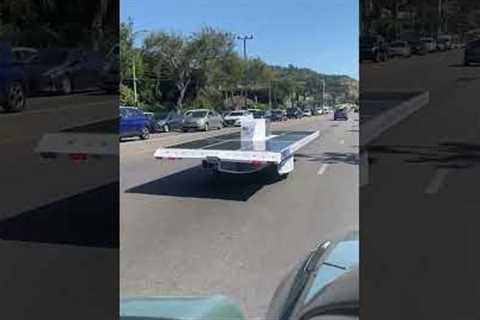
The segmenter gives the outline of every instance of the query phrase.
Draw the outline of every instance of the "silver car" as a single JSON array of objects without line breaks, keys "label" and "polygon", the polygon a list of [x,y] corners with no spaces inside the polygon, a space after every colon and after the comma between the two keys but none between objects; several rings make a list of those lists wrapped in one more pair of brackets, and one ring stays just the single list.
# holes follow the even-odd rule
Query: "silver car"
[{"label": "silver car", "polygon": [[194,110],[186,113],[186,117],[183,123],[182,127],[182,131],[186,132],[190,130],[200,130],[207,131],[211,129],[219,129],[223,128],[223,118],[216,112],[208,110]]}]

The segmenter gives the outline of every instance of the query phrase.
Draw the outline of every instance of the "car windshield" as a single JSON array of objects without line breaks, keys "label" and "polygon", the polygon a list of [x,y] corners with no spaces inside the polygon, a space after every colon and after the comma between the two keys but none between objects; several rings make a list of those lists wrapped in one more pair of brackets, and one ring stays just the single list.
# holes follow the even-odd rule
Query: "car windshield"
[{"label": "car windshield", "polygon": [[364,46],[369,46],[373,45],[376,41],[376,38],[374,37],[361,37],[360,40],[361,45]]},{"label": "car windshield", "polygon": [[391,45],[391,47],[396,48],[400,48],[405,46],[405,43],[401,42],[393,42]]},{"label": "car windshield", "polygon": [[68,56],[68,52],[66,50],[50,49],[45,49],[47,50],[42,50],[38,55],[38,63],[48,65],[61,63],[65,61]]},{"label": "car windshield", "polygon": [[202,118],[206,116],[207,112],[208,111],[193,111],[189,113],[188,112],[188,116],[192,118]]},{"label": "car windshield", "polygon": [[156,120],[165,120],[168,116],[170,114],[166,113],[155,113],[155,116],[154,116]]}]

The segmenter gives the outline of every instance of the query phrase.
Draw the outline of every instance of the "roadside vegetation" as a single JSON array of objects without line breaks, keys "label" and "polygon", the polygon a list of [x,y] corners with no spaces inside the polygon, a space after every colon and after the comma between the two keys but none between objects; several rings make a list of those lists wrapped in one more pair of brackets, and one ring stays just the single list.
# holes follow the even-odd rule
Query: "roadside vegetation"
[{"label": "roadside vegetation", "polygon": [[[136,46],[136,41],[141,31],[134,32],[133,21],[120,23],[121,103],[125,105],[136,105],[150,111],[170,110],[183,111],[190,108],[207,107],[220,111],[244,107],[264,109],[271,103],[273,107],[284,107],[288,105],[299,106],[303,104],[321,104],[323,95],[323,79],[328,92],[327,98],[331,102],[356,102],[358,98],[358,86],[357,81],[346,76],[326,75],[305,68],[271,66],[258,57],[250,57],[246,60],[236,51],[235,34],[207,26],[189,35],[160,31],[144,31],[141,44]],[[135,86],[138,94],[135,100]]]}]

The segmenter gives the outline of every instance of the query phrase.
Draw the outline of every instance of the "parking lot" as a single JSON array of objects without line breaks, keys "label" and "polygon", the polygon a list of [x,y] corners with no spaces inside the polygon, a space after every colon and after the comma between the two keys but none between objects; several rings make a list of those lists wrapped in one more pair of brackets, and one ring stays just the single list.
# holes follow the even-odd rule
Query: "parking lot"
[{"label": "parking lot", "polygon": [[295,169],[286,179],[279,180],[264,171],[250,176],[228,176],[218,180],[199,166],[199,161],[183,160],[155,160],[152,155],[157,148],[210,136],[238,131],[239,127],[215,131],[182,133],[175,132],[154,134],[150,140],[130,140],[120,145],[121,191],[120,208],[121,214],[121,295],[192,295],[221,293],[230,296],[240,302],[251,317],[263,316],[274,289],[282,277],[297,261],[327,235],[358,223],[358,114],[351,112],[349,121],[333,121],[333,113],[272,124],[272,130],[320,130],[320,137],[299,151],[296,156]]}]

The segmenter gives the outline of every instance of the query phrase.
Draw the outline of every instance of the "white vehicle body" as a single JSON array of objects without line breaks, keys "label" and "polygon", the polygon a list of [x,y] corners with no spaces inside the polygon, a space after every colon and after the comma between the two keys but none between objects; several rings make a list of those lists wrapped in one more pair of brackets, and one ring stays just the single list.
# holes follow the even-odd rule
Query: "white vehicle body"
[{"label": "white vehicle body", "polygon": [[410,47],[406,41],[395,41],[390,44],[389,48],[389,52],[391,56],[409,57],[411,55],[411,51]]},{"label": "white vehicle body", "polygon": [[426,44],[425,45],[426,47],[429,52],[432,52],[436,50],[436,44],[435,40],[431,37],[424,37],[419,40]]},{"label": "white vehicle body", "polygon": [[241,110],[237,111],[233,111],[228,114],[224,117],[225,124],[231,126],[241,126],[242,119],[243,120],[249,120],[253,119],[253,115],[250,111],[244,110]]},{"label": "white vehicle body", "polygon": [[442,35],[438,37],[437,42],[437,48],[440,50],[448,50],[452,48],[452,36],[448,35]]},{"label": "white vehicle body", "polygon": [[312,116],[312,111],[310,110],[304,110],[303,112],[303,116],[307,116],[308,117]]},{"label": "white vehicle body", "polygon": [[319,137],[319,131],[311,132],[283,132],[275,134],[269,134],[269,121],[265,119],[247,119],[242,121],[242,127],[239,139],[233,139],[229,137],[226,141],[219,138],[212,138],[159,149],[153,154],[156,159],[197,159],[202,160],[202,166],[217,172],[222,172],[236,174],[243,174],[255,172],[271,165],[276,165],[278,175],[286,175],[294,169],[294,153],[307,144]]}]

